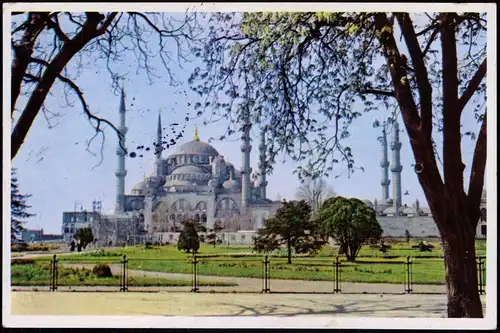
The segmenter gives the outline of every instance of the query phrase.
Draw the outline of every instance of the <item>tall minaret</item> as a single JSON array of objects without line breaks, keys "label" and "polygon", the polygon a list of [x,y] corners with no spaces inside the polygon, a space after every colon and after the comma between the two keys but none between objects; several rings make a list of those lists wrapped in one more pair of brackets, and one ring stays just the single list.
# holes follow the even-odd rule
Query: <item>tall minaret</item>
[{"label": "tall minaret", "polygon": [[390,182],[388,172],[389,163],[388,158],[388,147],[386,129],[386,124],[384,121],[383,128],[383,133],[382,137],[379,137],[379,140],[382,144],[382,159],[380,165],[382,169],[382,178],[381,182],[382,188],[382,199],[386,201],[389,197],[389,188]]},{"label": "tall minaret", "polygon": [[400,208],[402,204],[401,176],[402,167],[400,159],[401,142],[399,140],[399,125],[397,121],[398,120],[394,120],[393,134],[391,143],[392,157],[392,167],[391,167],[393,182],[393,194],[394,206],[396,210],[396,215],[399,216],[400,214]]},{"label": "tall minaret", "polygon": [[266,177],[266,156],[265,135],[265,130],[261,130],[261,141],[259,146],[260,158],[259,169],[260,167],[260,185],[259,183],[260,193],[262,198],[266,198],[266,187],[268,183],[267,184]]},{"label": "tall minaret", "polygon": [[156,163],[155,161],[156,167],[156,176],[161,176],[161,160],[163,148],[162,141],[162,134],[161,115],[159,111],[158,118],[157,129],[155,147]]},{"label": "tall minaret", "polygon": [[252,147],[250,143],[250,132],[252,125],[250,121],[249,110],[247,107],[243,110],[242,139],[242,144],[241,148],[242,154],[242,168],[241,172],[242,176],[242,190],[241,211],[244,215],[247,209],[250,196],[250,187],[251,185],[250,178],[252,170],[250,166],[250,154]]},{"label": "tall minaret", "polygon": [[126,111],[125,106],[125,96],[124,87],[122,84],[120,106],[119,108],[120,120],[119,130],[121,134],[116,152],[118,160],[117,170],[115,174],[117,178],[116,192],[115,213],[123,213],[125,204],[125,177],[127,173],[125,166],[125,157],[126,153],[125,138],[127,130],[125,119],[126,121],[125,115]]}]

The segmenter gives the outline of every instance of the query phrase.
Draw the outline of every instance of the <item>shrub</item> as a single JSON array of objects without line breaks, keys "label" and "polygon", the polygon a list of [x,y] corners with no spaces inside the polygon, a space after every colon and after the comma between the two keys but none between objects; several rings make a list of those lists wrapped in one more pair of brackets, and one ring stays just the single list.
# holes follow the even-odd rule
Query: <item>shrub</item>
[{"label": "shrub", "polygon": [[106,264],[97,264],[93,267],[92,271],[95,276],[98,277],[102,278],[107,277],[113,277],[110,267]]}]

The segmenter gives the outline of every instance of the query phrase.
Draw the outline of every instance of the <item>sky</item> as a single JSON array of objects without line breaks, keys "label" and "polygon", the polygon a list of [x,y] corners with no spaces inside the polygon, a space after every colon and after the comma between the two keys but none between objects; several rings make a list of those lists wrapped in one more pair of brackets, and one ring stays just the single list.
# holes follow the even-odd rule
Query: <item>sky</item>
[{"label": "sky", "polygon": [[[101,200],[104,212],[113,212],[115,199],[117,158],[116,154],[117,138],[110,130],[106,130],[106,139],[103,145],[103,159],[101,164],[99,154],[95,156],[86,151],[86,142],[93,136],[94,131],[83,114],[80,104],[75,100],[72,107],[66,106],[60,83],[53,90],[46,102],[47,109],[64,115],[50,121],[54,125],[51,129],[41,113],[37,117],[13,165],[17,170],[20,192],[33,194],[29,200],[30,212],[37,214],[27,222],[26,228],[43,228],[45,233],[61,233],[62,212],[83,208],[91,211],[93,199]],[[197,126],[201,141],[207,141],[209,137],[223,135],[227,124],[225,120],[204,126],[202,117],[185,122],[186,115],[194,116],[193,106],[198,100],[198,95],[191,93],[186,83],[181,87],[172,87],[166,78],[166,73],[159,59],[153,60],[160,78],[149,85],[144,72],[135,72],[135,58],[130,54],[120,68],[129,72],[124,83],[126,95],[127,146],[131,151],[140,145],[151,146],[155,138],[158,115],[160,111],[164,128],[173,121],[186,126],[184,136],[177,145],[163,152],[164,159],[175,150],[178,145],[192,140],[195,126]],[[357,167],[364,167],[364,172],[358,170],[349,177],[345,174],[339,178],[330,177],[326,179],[338,195],[372,200],[381,198],[381,173],[380,162],[382,155],[381,145],[377,139],[381,134],[381,128],[373,128],[372,123],[389,115],[388,109],[366,114],[352,122],[350,138],[345,141],[352,149]],[[120,96],[112,90],[109,75],[104,69],[103,64],[97,62],[83,72],[77,81],[92,111],[118,125]],[[282,164],[280,159],[269,176],[267,194],[269,199],[294,199],[300,182],[293,171],[297,165],[288,158]],[[404,130],[400,134],[401,141],[402,185],[403,204],[411,205],[417,198],[424,207],[426,203],[421,187],[411,166],[414,161],[407,134]],[[126,159],[127,175],[125,185],[128,194],[134,185],[153,172],[155,158],[151,150],[140,157]],[[241,167],[242,154],[240,150],[241,143],[237,134],[232,141],[216,141],[210,142],[223,156],[237,167]],[[463,157],[466,168],[464,173],[466,182],[469,175],[474,142],[466,137],[463,141]],[[258,154],[259,130],[255,125],[252,130],[253,148],[251,154],[251,166],[255,172],[258,168]],[[197,64],[193,62],[180,68],[173,64],[171,68],[183,83]],[[477,130],[478,126],[471,113],[466,111],[462,119],[463,124]],[[98,137],[91,147],[93,151],[99,153],[100,143]],[[68,69],[75,70],[73,62]],[[27,101],[21,98],[19,106]],[[178,92],[186,89],[187,95]],[[389,194],[392,195],[392,181]],[[400,129],[405,128],[400,121]],[[392,153],[389,149],[389,162]]]}]

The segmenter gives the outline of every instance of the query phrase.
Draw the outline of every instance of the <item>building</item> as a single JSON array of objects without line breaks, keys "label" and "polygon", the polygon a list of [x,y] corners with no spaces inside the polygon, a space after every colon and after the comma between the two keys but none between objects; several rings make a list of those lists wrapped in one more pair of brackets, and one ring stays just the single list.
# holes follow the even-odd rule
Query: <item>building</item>
[{"label": "building", "polygon": [[72,240],[78,229],[92,227],[92,224],[97,221],[100,216],[99,212],[93,211],[80,210],[82,211],[77,211],[63,212],[63,221],[61,231],[64,240],[67,244]]},{"label": "building", "polygon": [[265,133],[261,132],[259,148],[260,156],[256,182],[250,181],[253,173],[250,158],[251,146],[250,131],[251,125],[248,112],[244,113],[242,128],[242,168],[238,169],[212,146],[201,140],[196,129],[192,140],[181,145],[166,157],[163,157],[161,115],[158,115],[155,149],[156,158],[152,174],[137,183],[129,193],[125,193],[125,179],[127,172],[125,167],[126,125],[125,93],[122,87],[119,110],[120,118],[119,131],[124,134],[117,146],[116,195],[114,214],[99,214],[99,218],[87,212],[67,212],[63,214],[63,231],[67,239],[80,227],[92,224],[95,236],[101,244],[113,244],[134,243],[148,241],[174,241],[183,227],[183,223],[188,220],[195,220],[208,229],[218,220],[226,226],[226,231],[236,233],[241,230],[256,230],[262,226],[263,220],[274,214],[281,204],[265,198],[267,185],[265,159]]},{"label": "building", "polygon": [[44,234],[44,233],[43,229],[24,229],[21,233],[21,240],[28,243],[39,242],[44,242],[63,241],[63,237],[62,235],[52,234]]},{"label": "building", "polygon": [[[155,149],[156,158],[152,173],[136,184],[129,193],[125,193],[125,179],[127,172],[125,164],[126,124],[125,94],[122,87],[119,110],[120,118],[119,130],[123,134],[117,148],[116,192],[115,209],[112,214],[101,214],[99,210],[63,213],[63,232],[65,241],[69,242],[78,228],[91,226],[98,244],[117,245],[150,242],[172,243],[176,242],[186,220],[195,220],[210,230],[218,219],[226,226],[220,237],[225,244],[250,244],[255,231],[261,227],[264,220],[274,214],[282,203],[266,198],[267,184],[265,158],[265,132],[261,132],[259,149],[260,155],[256,182],[251,181],[252,172],[250,154],[252,148],[250,134],[251,125],[247,111],[244,115],[242,127],[242,168],[238,169],[212,146],[201,140],[196,129],[191,141],[185,142],[167,156],[163,157],[161,116],[158,114]],[[390,145],[392,153],[391,164],[388,160],[387,124],[384,123],[382,134],[379,140],[382,144],[382,160],[380,164],[382,171],[382,197],[373,201],[365,200],[366,204],[375,210],[385,237],[404,237],[407,230],[412,237],[440,237],[429,208],[420,206],[418,200],[409,206],[403,203],[400,152],[402,145],[399,136],[399,126],[396,120],[393,124]],[[477,231],[477,238],[486,237],[486,192],[482,192],[481,219]],[[392,174],[392,198],[389,197],[389,166]]]},{"label": "building", "polygon": [[[420,237],[424,238],[439,237],[439,232],[429,208],[420,206],[420,202],[417,200],[409,206],[403,203],[402,196],[402,186],[401,177],[402,167],[400,157],[400,151],[402,146],[399,136],[399,124],[394,120],[392,130],[392,136],[390,145],[392,152],[392,160],[390,164],[388,160],[387,123],[383,124],[382,136],[378,138],[382,145],[382,159],[380,165],[382,170],[381,175],[382,197],[373,201],[365,200],[366,204],[375,210],[379,222],[383,230],[383,236],[388,237],[404,237],[407,229],[412,237]],[[481,217],[476,232],[476,238],[486,238],[486,191],[483,191],[481,201]],[[389,166],[391,166],[393,190],[393,198],[389,198],[389,186],[391,182],[388,177],[389,173]]]}]

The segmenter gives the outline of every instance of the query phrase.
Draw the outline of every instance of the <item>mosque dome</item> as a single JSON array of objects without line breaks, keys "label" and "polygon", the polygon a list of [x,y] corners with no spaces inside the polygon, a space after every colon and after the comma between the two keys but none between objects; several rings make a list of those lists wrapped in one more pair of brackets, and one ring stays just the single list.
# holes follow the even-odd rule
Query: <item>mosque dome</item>
[{"label": "mosque dome", "polygon": [[226,180],[223,184],[223,187],[226,189],[234,189],[238,188],[239,183],[237,181],[233,180],[232,173],[231,171],[230,175],[230,179]]},{"label": "mosque dome", "polygon": [[392,207],[389,207],[383,211],[384,214],[389,215],[395,215],[396,213],[396,208],[394,206],[390,206]]},{"label": "mosque dome", "polygon": [[170,174],[172,175],[191,174],[209,174],[211,173],[202,168],[194,165],[186,165],[177,168]]},{"label": "mosque dome", "polygon": [[173,155],[200,155],[219,156],[218,151],[214,147],[207,143],[200,141],[194,140],[183,144],[178,147]]},{"label": "mosque dome", "polygon": [[411,207],[407,207],[402,210],[403,213],[408,215],[413,214],[413,215],[417,215],[417,210],[415,206]]},{"label": "mosque dome", "polygon": [[132,191],[142,191],[146,189],[146,183],[145,181],[141,181],[139,182],[133,187]]}]

